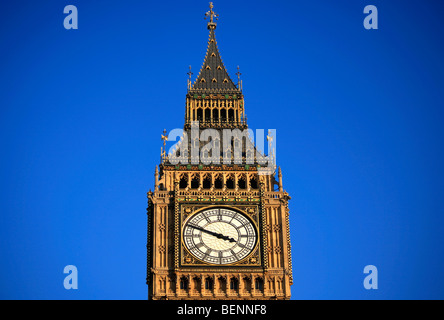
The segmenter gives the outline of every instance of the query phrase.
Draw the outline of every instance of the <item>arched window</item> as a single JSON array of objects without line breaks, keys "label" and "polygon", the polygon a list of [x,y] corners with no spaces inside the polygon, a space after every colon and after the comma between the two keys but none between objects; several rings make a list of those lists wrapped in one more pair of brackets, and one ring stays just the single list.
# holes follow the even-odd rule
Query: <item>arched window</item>
[{"label": "arched window", "polygon": [[227,148],[223,153],[223,160],[224,164],[231,164],[233,159],[233,153],[232,153],[230,148]]},{"label": "arched window", "polygon": [[219,277],[218,280],[219,291],[222,292],[226,292],[226,279],[223,277]]},{"label": "arched window", "polygon": [[252,287],[251,284],[251,278],[247,277],[244,277],[243,280],[243,287],[246,292],[251,292]]},{"label": "arched window", "polygon": [[211,120],[211,110],[209,109],[205,109],[205,120],[206,122]]},{"label": "arched window", "polygon": [[256,278],[255,283],[255,289],[261,291],[263,291],[263,283],[264,283],[262,278]]},{"label": "arched window", "polygon": [[199,178],[200,177],[196,176],[191,180],[191,188],[194,189],[198,189],[199,187]]},{"label": "arched window", "polygon": [[246,184],[246,180],[244,179],[239,179],[238,181],[238,185],[239,189],[245,189],[247,188]]},{"label": "arched window", "polygon": [[183,176],[180,180],[179,184],[179,188],[181,189],[185,189],[188,185],[188,183],[187,176]]},{"label": "arched window", "polygon": [[193,280],[193,290],[196,292],[200,292],[201,288],[201,279],[197,277],[194,277]]},{"label": "arched window", "polygon": [[188,149],[184,149],[182,152],[182,157],[186,159],[189,155]]},{"label": "arched window", "polygon": [[223,182],[221,177],[219,176],[215,179],[214,184],[214,188],[217,189],[223,189]]},{"label": "arched window", "polygon": [[248,149],[250,150],[247,150],[246,154],[246,158],[248,161],[249,159],[251,164],[251,159],[252,161],[254,158],[253,159],[254,154],[252,150]]},{"label": "arched window", "polygon": [[197,111],[197,119],[198,121],[202,121],[203,119],[203,110],[200,108],[198,108]]},{"label": "arched window", "polygon": [[231,278],[230,283],[230,289],[233,290],[238,290],[238,282],[237,278]]},{"label": "arched window", "polygon": [[226,181],[226,185],[227,189],[233,189],[235,188],[234,179],[231,177],[229,177]]},{"label": "arched window", "polygon": [[240,139],[236,138],[233,139],[233,144],[234,148],[239,148],[240,144]]},{"label": "arched window", "polygon": [[195,148],[199,148],[199,139],[197,138],[193,140],[193,143]]},{"label": "arched window", "polygon": [[212,151],[209,147],[205,146],[201,148],[201,159],[204,163],[208,163],[209,159],[211,156]]},{"label": "arched window", "polygon": [[222,121],[226,121],[227,119],[227,114],[226,109],[222,109],[220,113],[221,113],[221,119]]},{"label": "arched window", "polygon": [[234,121],[234,111],[233,109],[229,109],[228,112],[228,120],[230,121]]},{"label": "arched window", "polygon": [[252,177],[250,180],[250,187],[253,189],[258,189],[258,185],[257,180],[255,177]]},{"label": "arched window", "polygon": [[217,137],[216,136],[213,143],[214,147],[220,149],[220,139]]},{"label": "arched window", "polygon": [[182,277],[180,280],[180,289],[183,290],[187,290],[188,288],[188,281],[186,277]]},{"label": "arched window", "polygon": [[210,189],[211,187],[211,177],[207,176],[204,179],[202,185],[203,183],[202,187],[203,185],[203,189]]},{"label": "arched window", "polygon": [[208,290],[212,290],[213,288],[213,280],[211,278],[207,277],[205,280],[205,289]]},{"label": "arched window", "polygon": [[213,121],[217,121],[219,120],[219,116],[218,109],[213,109],[212,113],[213,115]]}]

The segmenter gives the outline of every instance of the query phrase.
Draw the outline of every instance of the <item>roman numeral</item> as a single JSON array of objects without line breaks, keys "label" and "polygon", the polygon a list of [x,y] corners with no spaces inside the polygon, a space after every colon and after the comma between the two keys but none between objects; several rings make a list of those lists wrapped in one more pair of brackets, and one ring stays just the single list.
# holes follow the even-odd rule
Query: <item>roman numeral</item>
[{"label": "roman numeral", "polygon": [[237,259],[239,259],[235,252],[232,250],[230,250],[231,254]]}]

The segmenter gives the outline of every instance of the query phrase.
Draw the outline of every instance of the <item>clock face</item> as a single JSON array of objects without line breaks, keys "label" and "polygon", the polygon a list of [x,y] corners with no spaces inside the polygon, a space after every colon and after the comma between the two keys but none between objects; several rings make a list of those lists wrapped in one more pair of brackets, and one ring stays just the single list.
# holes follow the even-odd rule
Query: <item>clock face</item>
[{"label": "clock face", "polygon": [[186,223],[183,229],[183,240],[184,244],[190,253],[198,259],[207,263],[221,265],[235,263],[247,257],[253,250],[256,244],[257,238],[257,233],[256,229],[251,221],[241,213],[229,209],[221,208],[216,208],[200,212],[192,216]]}]

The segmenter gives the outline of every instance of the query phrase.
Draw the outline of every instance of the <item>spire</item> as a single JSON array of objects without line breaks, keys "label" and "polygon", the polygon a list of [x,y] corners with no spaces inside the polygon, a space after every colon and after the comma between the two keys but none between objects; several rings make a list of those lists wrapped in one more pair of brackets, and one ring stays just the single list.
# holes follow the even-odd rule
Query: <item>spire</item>
[{"label": "spire", "polygon": [[239,92],[239,90],[231,79],[222,61],[217,45],[215,34],[216,24],[214,21],[218,19],[218,15],[213,10],[213,5],[210,1],[210,11],[207,12],[205,19],[209,18],[209,22],[207,24],[209,31],[209,37],[206,55],[199,73],[195,81],[190,90],[191,91],[211,92],[230,93]]}]

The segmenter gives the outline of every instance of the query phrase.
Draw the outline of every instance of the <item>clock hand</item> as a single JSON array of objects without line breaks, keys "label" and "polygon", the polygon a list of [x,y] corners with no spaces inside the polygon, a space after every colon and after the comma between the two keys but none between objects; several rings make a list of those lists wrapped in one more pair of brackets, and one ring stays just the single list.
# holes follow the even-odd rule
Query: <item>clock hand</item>
[{"label": "clock hand", "polygon": [[227,236],[223,235],[219,233],[213,232],[209,230],[207,230],[201,227],[190,224],[189,226],[196,229],[214,236],[220,239],[226,240],[232,242],[236,242],[236,240]]},{"label": "clock hand", "polygon": [[[207,230],[201,227],[193,225],[189,225],[192,227],[196,229],[206,233],[222,239],[228,238],[228,237],[223,235],[219,233],[214,232],[209,230]],[[225,239],[227,240],[229,239]]]},{"label": "clock hand", "polygon": [[[220,235],[221,240],[222,239],[226,240],[230,242],[235,242],[237,241],[233,238],[227,237],[229,236]],[[219,239],[219,236],[217,236],[218,237]]]}]

